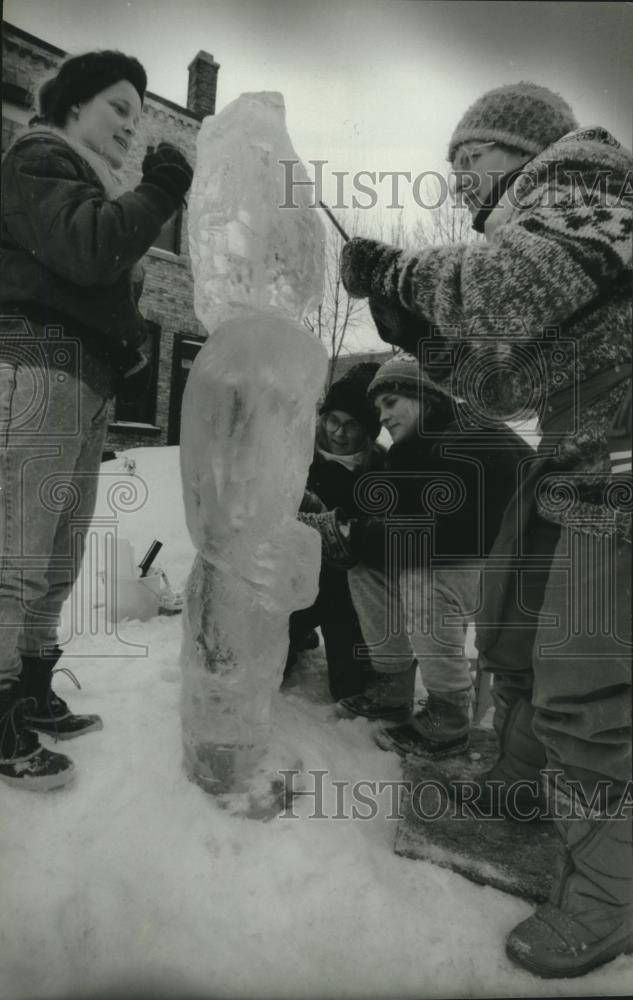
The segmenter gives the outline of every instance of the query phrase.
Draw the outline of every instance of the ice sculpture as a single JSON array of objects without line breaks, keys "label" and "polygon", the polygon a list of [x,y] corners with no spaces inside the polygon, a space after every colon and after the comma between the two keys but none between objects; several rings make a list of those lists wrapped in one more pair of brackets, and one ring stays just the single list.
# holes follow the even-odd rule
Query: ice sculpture
[{"label": "ice sculpture", "polygon": [[284,210],[280,159],[297,159],[286,131],[281,94],[243,94],[215,118],[205,118],[199,135],[196,169],[189,206],[189,236],[194,278],[196,313],[210,335],[192,367],[184,395],[181,428],[181,469],[187,526],[198,553],[188,579],[183,624],[181,710],[185,766],[190,778],[212,793],[246,793],[254,814],[275,788],[258,780],[269,739],[271,698],[280,685],[287,654],[289,612],[312,603],[318,588],[321,543],[317,533],[296,521],[313,447],[315,407],[326,375],[327,352],[299,320],[319,301],[323,278],[324,231],[321,220],[300,187],[295,198],[298,208]]}]

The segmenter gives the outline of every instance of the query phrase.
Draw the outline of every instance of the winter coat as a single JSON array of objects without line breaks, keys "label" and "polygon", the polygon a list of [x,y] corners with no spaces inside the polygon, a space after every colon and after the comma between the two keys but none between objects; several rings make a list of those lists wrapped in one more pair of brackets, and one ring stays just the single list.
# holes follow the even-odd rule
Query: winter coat
[{"label": "winter coat", "polygon": [[[528,163],[492,212],[486,225],[486,241],[430,247],[414,254],[368,241],[366,254],[371,273],[370,304],[382,338],[424,358],[425,343],[435,348],[453,344],[474,345],[483,338],[493,357],[507,357],[498,379],[485,379],[486,406],[499,413],[520,410],[534,394],[534,383],[519,371],[526,358],[543,373],[534,406],[543,405],[542,420],[554,406],[554,393],[584,382],[605,369],[619,378],[631,361],[631,254],[633,173],[631,155],[603,128],[590,128],[567,134]],[[595,399],[580,397],[564,422],[550,466],[572,485],[566,491],[568,503],[555,490],[539,495],[540,514],[555,522],[591,526],[591,530],[618,527],[621,513],[608,489],[609,460],[608,429],[628,386],[626,379],[606,387]],[[368,295],[367,288],[354,290],[353,281],[345,280],[351,294]],[[443,369],[447,383],[451,376],[451,363]],[[347,251],[353,261],[354,248],[348,244]]]},{"label": "winter coat", "polygon": [[466,408],[455,402],[453,413],[447,412],[432,433],[415,434],[392,446],[388,452],[384,472],[365,478],[359,485],[359,500],[362,506],[363,497],[386,500],[390,508],[379,516],[366,516],[351,521],[351,544],[354,555],[369,566],[383,568],[387,551],[387,532],[403,532],[403,537],[410,537],[412,528],[419,541],[427,531],[432,531],[432,546],[426,550],[420,545],[406,547],[408,564],[416,568],[430,560],[434,566],[444,564],[462,567],[469,564],[479,564],[491,549],[505,509],[515,492],[521,463],[534,463],[534,452],[525,441],[504,424],[492,425],[483,430],[468,429],[465,419]]},{"label": "winter coat", "polygon": [[368,455],[367,461],[361,470],[353,472],[334,460],[327,460],[317,450],[308,472],[307,489],[318,497],[329,511],[339,507],[349,516],[359,513],[354,495],[355,486],[360,476],[367,472],[382,469],[385,463],[385,449],[374,443]]},{"label": "winter coat", "polygon": [[176,207],[170,196],[146,182],[110,201],[96,173],[73,147],[52,132],[22,136],[8,150],[2,162],[2,216],[0,224],[0,245],[1,269],[0,306],[4,314],[24,315],[40,324],[64,324],[93,354],[110,360],[114,367],[145,339],[144,323],[137,307],[138,290],[133,287],[132,268],[147,251]]}]

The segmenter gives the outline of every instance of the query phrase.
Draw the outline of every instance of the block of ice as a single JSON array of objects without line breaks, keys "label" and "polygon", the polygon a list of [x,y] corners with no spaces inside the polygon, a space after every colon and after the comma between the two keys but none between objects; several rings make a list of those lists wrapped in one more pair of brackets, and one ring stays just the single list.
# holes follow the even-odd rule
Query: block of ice
[{"label": "block of ice", "polygon": [[284,101],[281,93],[244,93],[218,114],[204,119],[198,136],[196,168],[189,200],[188,231],[194,281],[194,305],[196,314],[209,332],[244,307],[259,308],[276,307],[288,317],[299,320],[318,305],[322,296],[324,267],[325,231],[318,207],[310,209],[315,189],[294,184],[292,200],[297,207],[284,207],[286,170],[280,160],[297,160],[292,175],[295,181],[307,180],[306,170],[300,163],[286,130]]},{"label": "block of ice", "polygon": [[267,745],[271,697],[281,683],[288,647],[288,613],[311,604],[317,594],[321,539],[316,532],[295,520],[313,450],[315,407],[326,374],[327,356],[320,342],[302,325],[272,310],[246,312],[220,325],[199,352],[188,379],[183,402],[180,456],[187,526],[198,552],[187,586],[183,628],[181,708],[186,769],[191,778],[213,793],[243,790]]}]

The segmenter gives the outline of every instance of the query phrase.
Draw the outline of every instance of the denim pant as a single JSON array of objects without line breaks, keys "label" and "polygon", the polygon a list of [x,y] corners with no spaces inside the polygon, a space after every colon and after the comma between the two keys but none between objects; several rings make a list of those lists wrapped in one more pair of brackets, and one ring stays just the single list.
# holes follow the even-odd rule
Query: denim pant
[{"label": "denim pant", "polygon": [[0,687],[17,678],[21,671],[20,654],[36,655],[56,644],[61,609],[77,577],[83,556],[85,535],[95,508],[100,463],[107,426],[110,378],[103,364],[82,351],[78,341],[68,340],[42,346],[35,340],[0,344],[0,618]]},{"label": "denim pant", "polygon": [[372,666],[378,673],[398,673],[409,667],[413,659],[417,659],[425,688],[430,693],[444,693],[461,691],[471,688],[470,664],[465,651],[466,630],[474,615],[478,605],[480,570],[478,566],[401,571],[397,578],[359,563],[348,572],[350,590],[365,641],[368,645]]}]

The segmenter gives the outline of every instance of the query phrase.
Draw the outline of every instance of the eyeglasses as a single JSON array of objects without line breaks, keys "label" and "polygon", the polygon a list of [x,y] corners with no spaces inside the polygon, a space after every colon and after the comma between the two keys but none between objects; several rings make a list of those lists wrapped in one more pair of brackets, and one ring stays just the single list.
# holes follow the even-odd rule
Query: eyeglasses
[{"label": "eyeglasses", "polygon": [[358,421],[352,418],[345,421],[339,421],[337,417],[330,413],[326,418],[325,424],[327,432],[333,435],[340,431],[344,431],[345,434],[352,434],[362,429]]},{"label": "eyeglasses", "polygon": [[453,173],[458,173],[472,171],[474,168],[476,160],[479,158],[481,150],[497,145],[495,141],[488,141],[469,148],[464,146],[459,147],[456,153],[451,167]]}]

